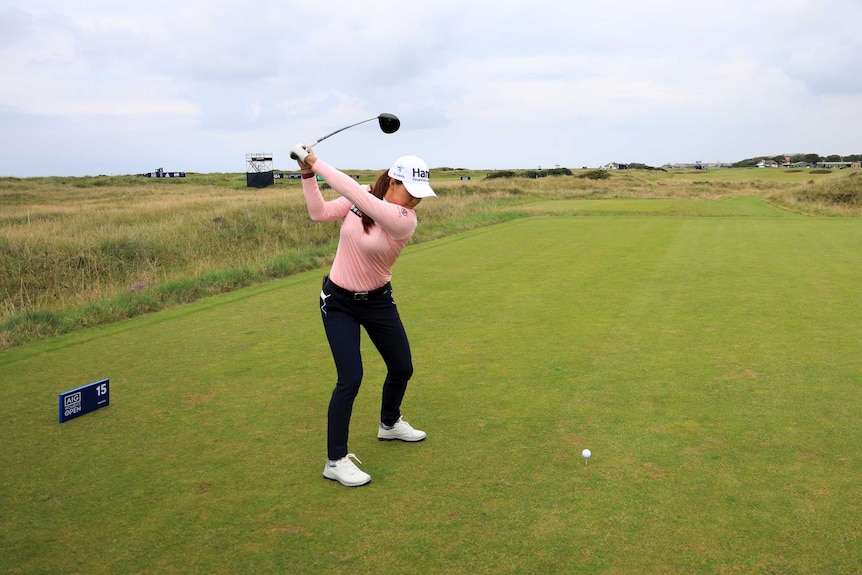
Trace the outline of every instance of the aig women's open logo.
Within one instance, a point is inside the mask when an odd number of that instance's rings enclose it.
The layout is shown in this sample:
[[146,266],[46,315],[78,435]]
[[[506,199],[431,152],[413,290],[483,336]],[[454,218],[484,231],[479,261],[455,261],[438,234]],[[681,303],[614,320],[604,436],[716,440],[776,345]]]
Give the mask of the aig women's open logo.
[[64,397],[64,417],[67,418],[73,415],[79,414],[82,410],[82,392],[73,393]]
[[59,419],[61,423],[109,405],[110,399],[109,379],[105,379],[59,394]]

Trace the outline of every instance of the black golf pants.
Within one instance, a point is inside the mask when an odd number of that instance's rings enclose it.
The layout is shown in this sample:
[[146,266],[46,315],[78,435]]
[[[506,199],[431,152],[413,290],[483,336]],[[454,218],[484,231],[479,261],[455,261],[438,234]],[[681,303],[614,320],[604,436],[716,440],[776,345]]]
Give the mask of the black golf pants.
[[356,293],[345,290],[336,285],[327,276],[324,280],[320,296],[320,306],[322,319],[337,371],[337,382],[332,394],[328,411],[327,451],[329,460],[336,460],[348,455],[349,426],[354,402],[363,379],[363,367],[360,346],[360,328],[364,328],[370,339],[380,354],[387,368],[387,373],[383,386],[380,419],[385,425],[393,425],[400,417],[400,408],[413,368],[409,343],[389,285],[367,293]]

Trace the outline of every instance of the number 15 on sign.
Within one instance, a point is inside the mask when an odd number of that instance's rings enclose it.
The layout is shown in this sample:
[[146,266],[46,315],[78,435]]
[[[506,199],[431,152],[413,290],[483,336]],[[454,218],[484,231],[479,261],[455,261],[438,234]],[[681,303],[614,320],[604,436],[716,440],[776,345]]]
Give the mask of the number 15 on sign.
[[59,394],[59,422],[63,423],[69,420],[109,405],[110,401],[110,379],[105,379]]

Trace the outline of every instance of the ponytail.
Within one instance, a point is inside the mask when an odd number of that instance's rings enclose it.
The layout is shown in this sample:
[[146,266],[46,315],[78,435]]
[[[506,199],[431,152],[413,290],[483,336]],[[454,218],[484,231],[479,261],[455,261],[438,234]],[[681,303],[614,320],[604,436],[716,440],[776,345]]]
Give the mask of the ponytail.
[[[387,171],[383,171],[379,176],[369,192],[374,196],[382,200],[389,186],[390,178]],[[374,220],[369,216],[363,212],[362,219],[363,226],[365,234],[369,233],[370,228],[375,225]]]

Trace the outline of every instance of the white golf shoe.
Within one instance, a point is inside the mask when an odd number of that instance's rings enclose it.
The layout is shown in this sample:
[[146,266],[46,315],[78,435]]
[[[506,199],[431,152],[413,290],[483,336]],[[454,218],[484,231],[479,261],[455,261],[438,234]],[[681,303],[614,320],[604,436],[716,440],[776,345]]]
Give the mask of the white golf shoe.
[[323,472],[323,476],[328,479],[339,482],[343,485],[350,487],[354,487],[364,485],[371,481],[371,476],[358,468],[350,458],[357,460],[361,464],[361,460],[354,454],[351,453],[346,456],[333,462],[327,461],[326,465]]
[[416,442],[424,440],[427,434],[423,431],[414,429],[410,424],[399,417],[398,421],[390,428],[387,428],[381,423],[379,427],[377,436],[379,440],[384,441],[399,440],[407,442]]

